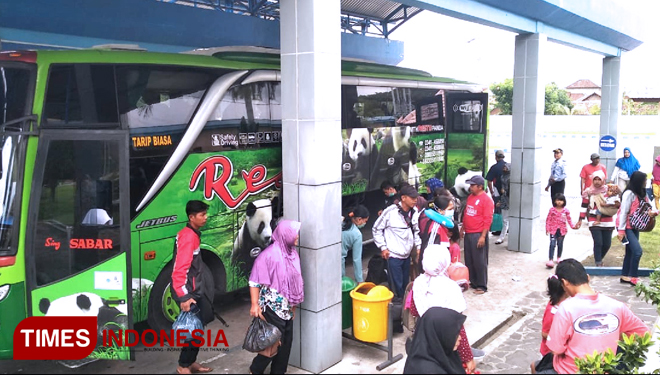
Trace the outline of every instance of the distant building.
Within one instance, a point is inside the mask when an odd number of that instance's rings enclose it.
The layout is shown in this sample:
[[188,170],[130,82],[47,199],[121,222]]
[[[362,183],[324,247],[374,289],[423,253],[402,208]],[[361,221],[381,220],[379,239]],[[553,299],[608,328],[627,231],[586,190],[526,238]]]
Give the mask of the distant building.
[[587,79],[579,80],[568,86],[564,89],[570,94],[570,99],[574,107],[573,112],[577,114],[589,114],[590,108],[596,105],[600,107],[601,101],[601,87],[598,85]]

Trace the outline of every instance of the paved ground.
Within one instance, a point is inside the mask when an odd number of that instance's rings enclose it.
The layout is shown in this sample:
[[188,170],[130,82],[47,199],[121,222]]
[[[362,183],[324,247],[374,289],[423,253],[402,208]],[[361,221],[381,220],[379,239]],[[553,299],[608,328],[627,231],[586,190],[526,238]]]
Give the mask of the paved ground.
[[[477,296],[468,291],[464,295],[468,304],[466,327],[470,342],[486,350],[487,355],[477,366],[482,373],[519,373],[529,372],[529,363],[536,359],[540,342],[541,318],[547,299],[543,294],[546,287],[546,279],[551,271],[543,266],[547,258],[547,238],[542,225],[537,234],[545,239],[540,250],[532,254],[519,253],[506,250],[506,242],[501,245],[494,245],[495,238],[490,238],[489,290],[485,295]],[[0,373],[22,374],[27,373],[52,373],[63,374],[92,373],[105,374],[128,373],[174,373],[178,353],[164,352],[145,352],[138,348],[135,362],[120,362],[100,361],[72,370],[48,361],[0,361]],[[239,296],[232,301],[227,301],[220,306],[223,316],[229,324],[229,328],[222,327],[218,321],[213,322],[210,329],[224,329],[231,348],[227,351],[200,351],[199,361],[216,369],[213,373],[245,373],[254,355],[240,349],[244,335],[250,320],[248,316],[249,306]],[[348,373],[378,373],[376,366],[387,359],[387,353],[348,339],[343,339],[343,360],[323,373],[329,374]],[[631,288],[618,283],[618,277],[594,277],[594,285],[596,289],[631,304],[634,310],[650,325],[657,316],[653,307],[637,300]],[[585,227],[578,231],[571,231],[565,241],[564,258],[584,259],[591,254],[592,242],[589,232]],[[394,354],[405,354],[404,343],[410,332],[394,336]],[[402,373],[405,363],[404,359],[385,369],[380,373]],[[568,197],[568,203],[575,220],[579,209],[578,197]],[[547,212],[549,208],[548,192],[542,195],[542,212]],[[289,366],[289,373],[300,374],[307,372]],[[347,274],[352,276],[352,268],[348,266]],[[365,252],[365,270],[369,254]]]
[[[544,293],[536,291],[531,293],[517,303],[516,310],[525,315],[508,330],[484,348],[488,354],[479,366],[479,370],[483,373],[530,373],[530,363],[541,358],[539,351],[541,339],[541,324],[544,310],[548,300]],[[627,284],[621,284],[617,277],[592,277],[591,284],[597,291],[628,304],[635,314],[641,319],[652,329],[658,317],[655,307],[642,301],[636,297],[633,288]]]

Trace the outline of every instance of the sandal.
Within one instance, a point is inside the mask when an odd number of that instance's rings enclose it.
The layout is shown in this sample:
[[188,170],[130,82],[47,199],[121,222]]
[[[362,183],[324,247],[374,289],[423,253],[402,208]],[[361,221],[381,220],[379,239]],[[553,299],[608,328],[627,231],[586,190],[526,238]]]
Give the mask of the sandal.
[[179,374],[192,374],[192,372],[189,367],[185,367],[177,366],[176,373]]
[[207,373],[213,371],[213,368],[207,367],[205,367],[200,364],[195,362],[190,367],[191,374],[192,373]]
[[482,289],[475,289],[473,292],[473,294],[477,295],[481,295],[485,293],[486,293],[486,291]]

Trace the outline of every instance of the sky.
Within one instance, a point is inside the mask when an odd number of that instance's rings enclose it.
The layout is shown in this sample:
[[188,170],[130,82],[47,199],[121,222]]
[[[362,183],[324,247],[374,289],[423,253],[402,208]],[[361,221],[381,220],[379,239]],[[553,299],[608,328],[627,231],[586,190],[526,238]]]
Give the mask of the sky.
[[[515,33],[452,18],[428,11],[423,11],[404,24],[391,35],[391,39],[404,41],[404,59],[398,66],[420,69],[437,76],[449,77],[487,85],[513,77]],[[638,16],[641,24],[641,33],[639,38],[645,43],[635,49],[622,55],[622,83],[624,91],[660,90],[660,22],[656,19],[660,13],[660,0],[611,0],[622,4]],[[601,86],[602,78],[602,56],[597,54],[558,44],[553,42],[548,42],[544,71],[546,83],[555,82],[559,87],[563,88],[580,79],[588,79]],[[434,36],[438,37],[432,48],[429,42]],[[450,56],[446,51],[454,51]]]

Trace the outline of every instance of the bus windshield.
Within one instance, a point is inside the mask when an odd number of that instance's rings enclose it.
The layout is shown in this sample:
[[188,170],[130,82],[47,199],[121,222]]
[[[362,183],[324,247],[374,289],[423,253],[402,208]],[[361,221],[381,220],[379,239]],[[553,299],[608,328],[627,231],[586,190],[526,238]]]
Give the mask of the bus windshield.
[[18,211],[20,204],[20,198],[17,193],[20,188],[23,174],[20,168],[24,165],[23,160],[24,156],[23,137],[22,131],[26,121],[22,121],[28,112],[29,92],[31,71],[22,67],[6,66],[0,65],[0,179],[0,255],[12,255],[16,253],[18,243],[17,238],[17,233],[12,229],[14,221],[18,219]]

